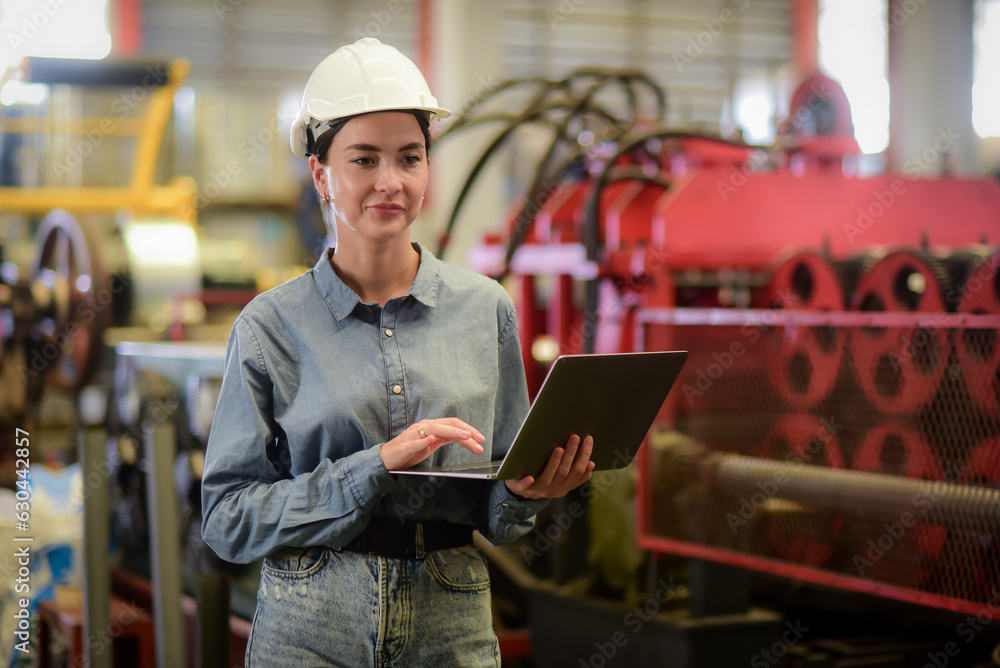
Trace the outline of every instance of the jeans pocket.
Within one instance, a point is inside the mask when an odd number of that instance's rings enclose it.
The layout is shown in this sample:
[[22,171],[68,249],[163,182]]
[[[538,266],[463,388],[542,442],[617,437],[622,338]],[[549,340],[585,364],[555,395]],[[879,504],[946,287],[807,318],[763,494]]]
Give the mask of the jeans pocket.
[[478,549],[470,545],[458,548],[439,550],[428,553],[425,559],[426,568],[437,583],[444,588],[453,591],[469,592],[484,591],[489,589],[490,583],[488,568],[484,558]]
[[310,546],[308,547],[290,547],[284,548],[266,558],[263,564],[263,570],[271,575],[284,578],[297,578],[306,577],[315,573],[321,569],[329,559],[329,549],[323,546]]

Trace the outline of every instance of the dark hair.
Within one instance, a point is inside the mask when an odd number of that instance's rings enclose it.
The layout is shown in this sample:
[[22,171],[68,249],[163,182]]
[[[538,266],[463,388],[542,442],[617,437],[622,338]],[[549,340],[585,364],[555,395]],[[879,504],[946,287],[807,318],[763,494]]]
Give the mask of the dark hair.
[[[368,114],[358,114],[335,120],[329,123],[329,127],[318,138],[314,139],[312,128],[307,128],[307,155],[316,155],[320,162],[325,164],[327,152],[335,136],[349,120]],[[416,119],[424,136],[426,153],[430,153],[431,143],[429,128],[429,112],[418,110],[403,109],[405,110],[385,110],[389,111],[397,111],[413,115]],[[380,112],[367,112],[371,113],[382,113]]]

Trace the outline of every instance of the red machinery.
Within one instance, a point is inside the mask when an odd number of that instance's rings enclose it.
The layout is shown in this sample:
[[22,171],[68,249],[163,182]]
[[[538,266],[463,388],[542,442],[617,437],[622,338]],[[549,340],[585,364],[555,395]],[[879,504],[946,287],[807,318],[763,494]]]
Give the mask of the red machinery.
[[[855,146],[837,104],[815,105],[816,80],[801,86],[786,135],[777,146],[759,147],[697,134],[644,127],[632,115],[600,149],[576,144],[576,134],[555,134],[569,156],[561,165],[547,154],[523,202],[510,216],[508,235],[489,238],[470,257],[482,272],[511,278],[519,301],[521,336],[530,386],[534,391],[552,352],[688,348],[690,359],[665,408],[660,428],[680,431],[701,445],[688,453],[697,473],[685,484],[660,489],[661,463],[677,458],[649,444],[640,451],[638,498],[639,545],[653,552],[678,554],[954,611],[973,612],[1000,595],[1000,485],[1000,343],[1000,183],[991,178],[912,178],[890,173],[864,179],[853,175]],[[522,113],[489,117],[506,122],[503,139],[529,115],[536,120],[547,108],[545,87]],[[595,111],[566,114],[563,102],[560,129],[602,122]],[[824,131],[819,113],[804,133],[801,113],[832,108],[835,121]],[[741,517],[740,508],[752,499],[753,512]]]

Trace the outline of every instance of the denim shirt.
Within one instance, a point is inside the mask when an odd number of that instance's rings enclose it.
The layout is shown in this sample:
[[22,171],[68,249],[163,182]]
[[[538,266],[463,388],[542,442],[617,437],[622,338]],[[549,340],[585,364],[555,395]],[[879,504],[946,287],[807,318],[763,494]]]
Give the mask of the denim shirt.
[[472,525],[491,543],[509,542],[531,530],[534,515],[548,502],[519,500],[500,482],[389,474],[380,457],[378,447],[421,419],[456,417],[479,429],[486,438],[481,456],[450,442],[431,455],[434,463],[462,463],[503,457],[529,408],[513,300],[496,281],[440,260],[416,243],[420,258],[418,273],[408,293],[384,304],[364,303],[334,272],[326,253],[310,271],[255,298],[238,317],[229,340],[224,378],[210,434],[202,484],[203,538],[222,558],[242,564],[269,555],[284,546],[322,545],[340,548],[360,533],[372,517],[414,521],[441,520]]

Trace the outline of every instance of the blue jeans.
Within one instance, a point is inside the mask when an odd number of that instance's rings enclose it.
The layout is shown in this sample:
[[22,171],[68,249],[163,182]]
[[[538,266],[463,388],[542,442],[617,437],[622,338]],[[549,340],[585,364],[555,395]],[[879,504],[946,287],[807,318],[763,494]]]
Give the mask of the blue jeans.
[[499,646],[492,625],[488,570],[482,554],[472,546],[431,552],[423,559],[395,559],[323,547],[285,548],[264,561],[258,595],[258,601],[246,654],[247,668],[391,667],[500,666]]

